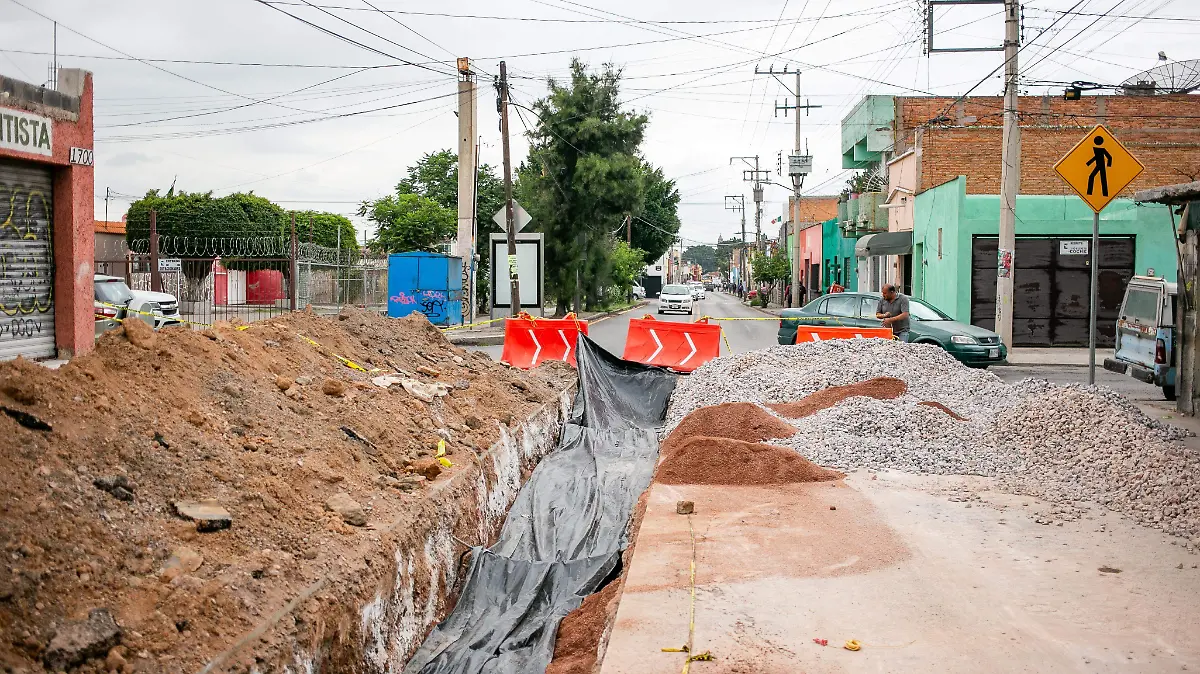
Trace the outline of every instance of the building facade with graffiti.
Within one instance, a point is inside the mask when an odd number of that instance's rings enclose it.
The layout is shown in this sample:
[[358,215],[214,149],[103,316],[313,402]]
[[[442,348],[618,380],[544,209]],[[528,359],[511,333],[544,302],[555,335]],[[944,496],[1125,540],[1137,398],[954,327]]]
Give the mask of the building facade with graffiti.
[[91,73],[76,69],[59,69],[55,88],[46,88],[0,75],[0,359],[72,357],[90,351],[94,344],[93,291],[94,202],[93,151],[93,86]]

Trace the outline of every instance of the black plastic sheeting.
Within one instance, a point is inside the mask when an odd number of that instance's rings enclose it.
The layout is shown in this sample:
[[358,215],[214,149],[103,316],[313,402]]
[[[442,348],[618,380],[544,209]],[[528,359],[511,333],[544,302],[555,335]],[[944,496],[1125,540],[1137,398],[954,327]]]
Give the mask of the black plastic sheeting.
[[657,429],[661,427],[677,376],[663,369],[618,359],[581,334],[577,346],[579,385],[571,418],[564,426],[558,448],[541,461],[519,494],[493,547],[474,549],[462,593],[452,613],[430,633],[406,667],[406,674],[542,673],[551,661],[559,622],[615,574],[628,543],[628,527],[637,499],[650,483],[658,453]]

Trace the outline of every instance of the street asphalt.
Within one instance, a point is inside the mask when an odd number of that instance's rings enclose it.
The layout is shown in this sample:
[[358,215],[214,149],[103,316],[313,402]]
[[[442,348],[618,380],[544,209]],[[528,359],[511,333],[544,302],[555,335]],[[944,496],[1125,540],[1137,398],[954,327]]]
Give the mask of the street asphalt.
[[[710,292],[705,299],[698,302],[693,315],[677,314],[657,314],[657,301],[652,299],[648,305],[592,322],[589,326],[589,335],[603,347],[619,356],[623,353],[629,321],[647,314],[653,315],[656,319],[680,322],[691,322],[705,315],[720,318],[756,319],[726,321],[722,323],[729,346],[737,353],[764,348],[775,345],[779,319],[747,306],[735,297],[724,293]],[[1087,382],[1088,371],[1086,367],[1067,365],[994,366],[990,370],[1005,381],[1011,383],[1026,378],[1039,378],[1062,384]],[[1136,402],[1165,401],[1161,389],[1125,376],[1109,372],[1097,367],[1096,383],[1112,388]],[[502,345],[490,346],[471,346],[466,348],[487,353],[498,361],[502,352]],[[721,346],[721,355],[729,355],[724,341]]]

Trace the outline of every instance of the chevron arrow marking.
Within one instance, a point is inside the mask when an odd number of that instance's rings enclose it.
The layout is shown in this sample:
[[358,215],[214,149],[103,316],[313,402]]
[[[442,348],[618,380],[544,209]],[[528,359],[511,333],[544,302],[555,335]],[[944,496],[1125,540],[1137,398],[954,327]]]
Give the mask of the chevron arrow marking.
[[679,363],[679,365],[683,365],[687,363],[697,352],[696,347],[689,333],[684,333],[685,338],[689,345],[691,349],[690,353],[682,360]]
[[651,329],[648,331],[657,345],[656,349],[650,356],[647,361],[648,363],[652,363],[654,360],[663,349],[663,345],[657,336],[655,330]]
[[541,346],[536,337],[533,330],[528,330],[530,336],[534,343],[536,347],[530,362],[530,367],[532,368],[537,364],[539,355],[541,350]]

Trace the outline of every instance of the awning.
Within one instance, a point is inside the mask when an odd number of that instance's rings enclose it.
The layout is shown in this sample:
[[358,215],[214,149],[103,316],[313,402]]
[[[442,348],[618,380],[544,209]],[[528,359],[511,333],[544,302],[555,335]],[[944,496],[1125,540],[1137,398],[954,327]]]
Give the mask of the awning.
[[858,247],[863,244],[863,240],[869,238],[865,245],[865,256],[907,255],[912,253],[912,231],[903,232],[885,232],[873,235],[860,240],[856,247],[856,254],[858,254]]
[[869,243],[877,234],[871,234],[862,237],[857,240],[855,246],[855,253],[856,257],[861,257],[865,258],[869,255],[868,250]]

